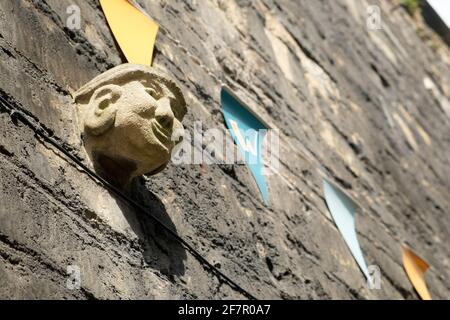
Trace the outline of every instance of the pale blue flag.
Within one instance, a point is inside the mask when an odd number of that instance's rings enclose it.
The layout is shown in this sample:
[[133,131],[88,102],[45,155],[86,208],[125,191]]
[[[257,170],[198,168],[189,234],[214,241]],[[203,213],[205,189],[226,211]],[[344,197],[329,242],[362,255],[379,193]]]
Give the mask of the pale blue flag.
[[369,272],[358,241],[355,225],[355,221],[356,207],[352,200],[337,188],[325,180],[323,180],[323,185],[326,202],[333,219],[344,239],[359,267],[366,277],[369,278]]

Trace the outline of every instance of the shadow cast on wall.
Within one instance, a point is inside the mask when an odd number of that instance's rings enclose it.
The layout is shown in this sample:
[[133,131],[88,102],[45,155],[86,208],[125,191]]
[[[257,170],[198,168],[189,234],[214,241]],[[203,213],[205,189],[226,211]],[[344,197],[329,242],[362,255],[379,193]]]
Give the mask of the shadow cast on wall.
[[[146,264],[150,267],[159,271],[167,276],[183,276],[185,272],[184,260],[186,260],[187,256],[185,248],[171,235],[165,230],[154,220],[149,216],[151,215],[155,217],[170,229],[176,233],[177,231],[175,226],[167,212],[164,205],[158,197],[146,188],[141,177],[133,179],[128,190],[130,197],[148,210],[147,213],[140,212],[130,207],[117,198],[117,202],[129,224],[139,239],[143,248],[143,257]],[[116,195],[110,194],[114,197]]]

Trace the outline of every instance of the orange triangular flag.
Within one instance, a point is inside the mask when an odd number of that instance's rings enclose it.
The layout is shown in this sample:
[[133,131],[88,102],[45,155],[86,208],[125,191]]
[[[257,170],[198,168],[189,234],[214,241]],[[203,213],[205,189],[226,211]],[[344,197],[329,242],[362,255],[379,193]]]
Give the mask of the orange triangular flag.
[[406,272],[409,278],[415,289],[419,295],[423,300],[432,300],[431,295],[429,294],[427,286],[425,281],[424,274],[430,266],[407,247],[402,247],[403,255],[403,264]]
[[123,53],[130,63],[148,65],[152,65],[153,52],[157,34],[159,28],[157,24],[127,0],[99,0],[111,30]]

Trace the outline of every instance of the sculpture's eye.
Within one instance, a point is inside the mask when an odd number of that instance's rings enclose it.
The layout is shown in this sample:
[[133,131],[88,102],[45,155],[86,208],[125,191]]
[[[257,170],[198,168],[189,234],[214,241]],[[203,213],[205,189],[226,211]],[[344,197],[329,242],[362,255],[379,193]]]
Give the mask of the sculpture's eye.
[[146,88],[145,91],[152,97],[156,100],[160,100],[158,99],[162,98],[162,94],[157,91],[153,88]]

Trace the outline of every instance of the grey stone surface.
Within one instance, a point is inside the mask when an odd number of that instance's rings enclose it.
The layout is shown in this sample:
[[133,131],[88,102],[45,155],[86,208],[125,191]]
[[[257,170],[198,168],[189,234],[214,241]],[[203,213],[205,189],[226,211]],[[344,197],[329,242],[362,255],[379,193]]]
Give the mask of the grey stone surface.
[[[204,128],[226,129],[220,110],[219,92],[222,82],[275,129],[280,129],[280,173],[269,178],[270,205],[264,205],[248,169],[242,165],[171,165],[159,175],[138,179],[129,193],[194,246],[213,264],[258,298],[291,299],[418,299],[402,268],[400,243],[406,243],[432,266],[425,276],[433,299],[450,298],[450,179],[450,121],[446,112],[450,91],[450,55],[447,46],[434,51],[419,37],[414,20],[388,0],[359,1],[261,0],[156,1],[140,0],[141,4],[162,27],[157,39],[154,66],[174,77],[180,83],[190,110],[182,123],[192,132],[194,121],[202,120]],[[1,112],[0,119],[0,298],[132,299],[243,298],[237,291],[222,283],[150,219],[137,213],[87,176],[52,147],[38,140],[26,126],[12,122],[8,114]],[[0,93],[21,104],[76,153],[82,148],[70,95],[90,79],[125,60],[115,44],[97,0],[5,0],[0,2]],[[330,217],[324,201],[321,172],[337,183],[358,202],[357,232],[367,263],[380,266],[382,277],[381,290],[370,290]],[[383,29],[370,31],[366,26],[366,9],[370,3],[381,6]],[[73,31],[65,27],[67,6],[77,4],[81,10],[81,30]],[[69,290],[66,286],[68,265],[79,265],[81,273],[81,290]],[[434,82],[433,91],[424,86],[425,77]]]

